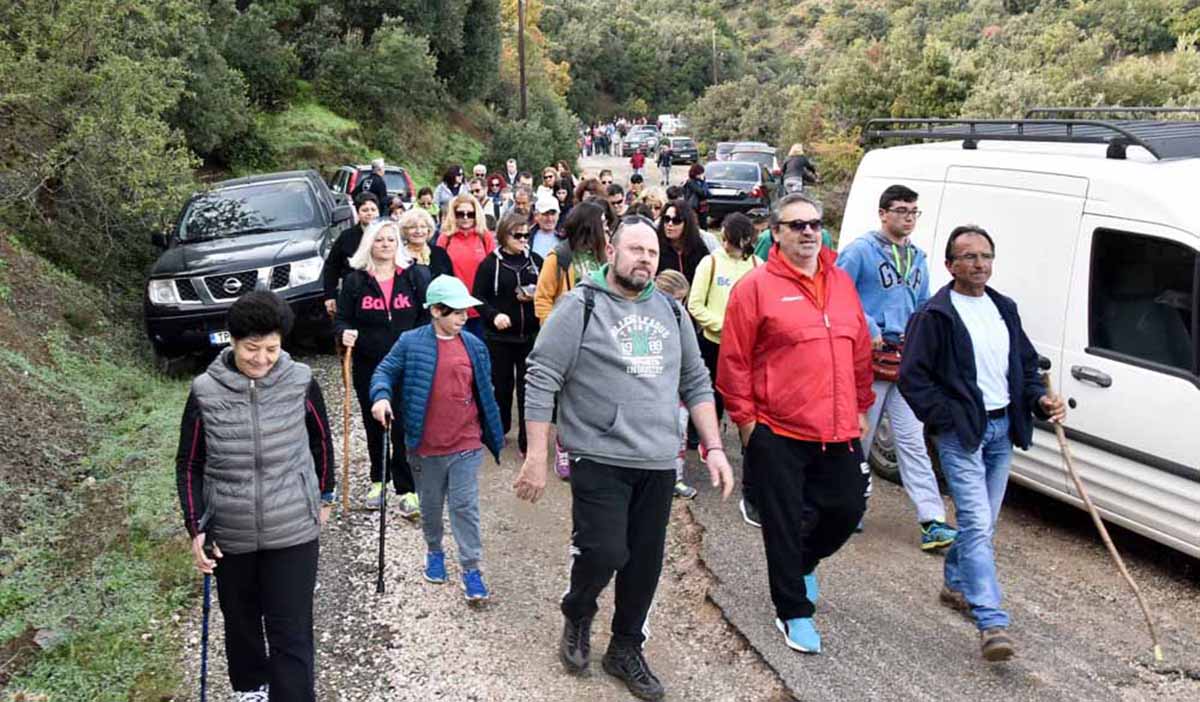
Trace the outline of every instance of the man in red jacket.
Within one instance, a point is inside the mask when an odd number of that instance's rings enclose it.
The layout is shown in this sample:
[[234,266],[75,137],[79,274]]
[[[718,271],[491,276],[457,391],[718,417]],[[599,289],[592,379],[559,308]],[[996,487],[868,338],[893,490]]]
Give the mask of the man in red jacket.
[[820,560],[835,553],[851,535],[864,511],[868,472],[859,439],[866,431],[866,414],[873,403],[870,335],[854,282],[835,263],[835,253],[821,246],[822,216],[820,205],[799,192],[782,197],[770,213],[775,242],[765,264],[745,275],[733,289],[726,312],[717,377],[728,414],[740,429],[751,500],[759,509],[766,551],[770,589],[779,627],[788,646],[801,652],[820,653],[820,637],[812,621],[818,590],[815,570]]

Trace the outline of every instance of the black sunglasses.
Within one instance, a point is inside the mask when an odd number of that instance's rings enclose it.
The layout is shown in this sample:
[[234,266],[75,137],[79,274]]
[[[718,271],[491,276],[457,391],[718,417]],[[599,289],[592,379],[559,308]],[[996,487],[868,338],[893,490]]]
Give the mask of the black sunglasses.
[[475,211],[455,211],[456,217],[466,219],[475,219]]
[[556,178],[556,174],[544,174],[543,176],[543,180],[550,180]]
[[685,218],[678,216],[668,216],[664,215],[662,219],[664,223],[676,225],[682,224],[686,221]]
[[805,220],[799,219],[787,221],[780,221],[779,225],[785,227],[794,232],[802,232],[809,228],[815,232],[821,232],[823,225],[822,219],[819,218],[811,220]]
[[511,237],[517,239],[528,239],[530,235],[527,229],[523,231],[515,231],[511,233]]

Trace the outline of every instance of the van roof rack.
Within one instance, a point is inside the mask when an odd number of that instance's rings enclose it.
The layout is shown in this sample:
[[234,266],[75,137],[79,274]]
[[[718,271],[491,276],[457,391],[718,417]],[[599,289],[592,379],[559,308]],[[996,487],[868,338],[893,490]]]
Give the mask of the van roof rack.
[[1024,116],[1027,119],[1045,118],[1060,119],[1066,116],[1091,115],[1114,115],[1119,116],[1142,115],[1194,115],[1200,118],[1200,107],[1167,107],[1145,106],[1112,106],[1110,107],[1035,107],[1027,110]]
[[1141,146],[1157,159],[1200,157],[1200,122],[1188,121],[1064,119],[995,119],[889,118],[868,120],[863,135],[863,141],[892,138],[930,140],[962,140],[964,149],[976,149],[979,141],[1003,141],[1102,144],[1108,145],[1106,156],[1112,159],[1125,159],[1127,146]]

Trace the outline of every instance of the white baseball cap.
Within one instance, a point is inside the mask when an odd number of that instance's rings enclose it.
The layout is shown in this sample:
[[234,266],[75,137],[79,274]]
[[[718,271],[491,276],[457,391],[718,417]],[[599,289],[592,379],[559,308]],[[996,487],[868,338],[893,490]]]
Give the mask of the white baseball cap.
[[543,194],[543,195],[537,198],[535,205],[535,213],[540,214],[548,212],[559,212],[559,203],[555,197]]

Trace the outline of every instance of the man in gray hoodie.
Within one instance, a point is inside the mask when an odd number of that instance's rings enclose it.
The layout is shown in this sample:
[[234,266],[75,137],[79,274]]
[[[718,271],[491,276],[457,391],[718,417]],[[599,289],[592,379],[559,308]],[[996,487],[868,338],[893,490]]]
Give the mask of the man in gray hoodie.
[[732,488],[732,474],[722,445],[710,384],[691,322],[675,301],[653,288],[659,253],[657,235],[650,221],[638,215],[623,219],[607,247],[608,263],[562,298],[542,328],[528,361],[526,403],[528,454],[514,485],[518,497],[535,503],[545,489],[549,426],[557,393],[559,437],[571,460],[573,534],[570,585],[560,607],[566,620],[558,654],[568,672],[582,673],[589,664],[591,622],[597,611],[597,598],[616,573],[615,608],[610,645],[602,660],[604,671],[622,679],[639,699],[660,700],[665,691],[642,657],[646,620],[658,582],[673,493],[674,467],[679,445],[678,407],[685,404],[709,453],[707,463],[712,483],[727,498]]

